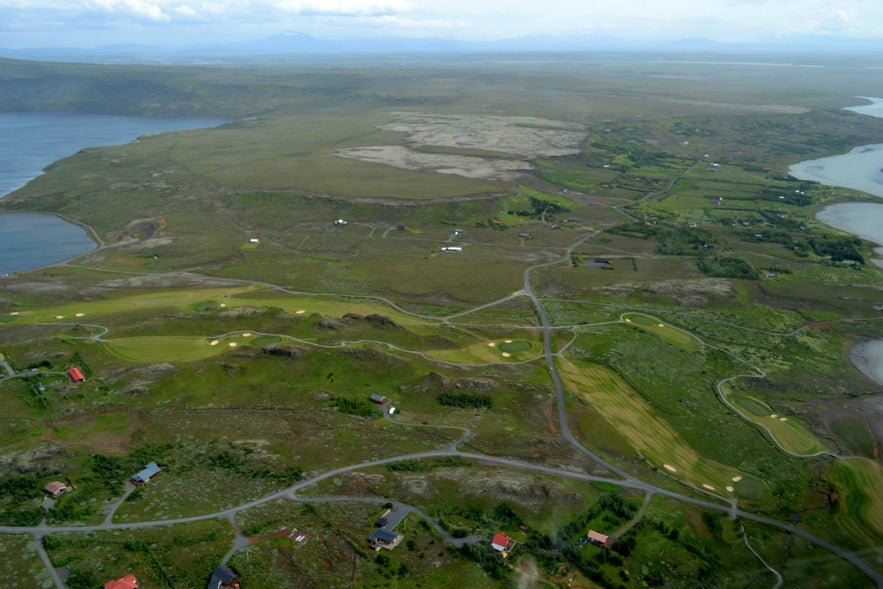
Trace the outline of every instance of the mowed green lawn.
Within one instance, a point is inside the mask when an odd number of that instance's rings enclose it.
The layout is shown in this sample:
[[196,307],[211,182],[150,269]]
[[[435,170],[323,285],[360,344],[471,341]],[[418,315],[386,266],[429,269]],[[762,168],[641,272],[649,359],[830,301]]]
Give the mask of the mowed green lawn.
[[743,395],[728,395],[727,398],[746,419],[767,429],[779,444],[787,451],[797,455],[811,455],[821,452],[830,450],[825,443],[809,431],[803,422],[791,416],[778,415],[768,405],[757,399]]
[[843,527],[851,531],[867,537],[878,546],[883,546],[883,467],[874,461],[863,459],[839,459],[832,464],[831,475],[844,496],[842,500],[843,508],[836,517]]
[[689,333],[678,328],[673,327],[654,317],[640,313],[627,313],[623,315],[623,320],[626,324],[637,327],[654,334],[669,342],[670,343],[688,351],[700,351],[703,345],[701,341]]
[[227,350],[230,346],[220,343],[212,346],[209,340],[204,337],[196,336],[143,336],[139,337],[120,338],[108,340],[105,346],[108,351],[127,360],[138,362],[146,362],[191,361],[205,358]]
[[623,435],[637,452],[655,466],[675,477],[699,487],[725,496],[734,493],[734,483],[747,478],[745,474],[734,468],[703,457],[621,377],[611,370],[601,365],[584,362],[579,363],[564,361],[559,364],[560,373],[566,387],[573,394],[584,399],[603,416],[605,420]]
[[344,298],[322,297],[302,295],[288,295],[271,291],[267,287],[246,286],[220,289],[184,289],[152,292],[97,301],[86,301],[39,309],[22,309],[12,316],[13,321],[32,323],[59,322],[67,323],[74,322],[87,324],[95,318],[138,310],[157,308],[168,308],[217,307],[232,311],[237,307],[274,307],[283,309],[286,313],[309,315],[315,313],[339,316],[349,313],[364,315],[377,314],[384,315],[401,325],[414,326],[426,325],[427,321],[400,312],[384,304]]

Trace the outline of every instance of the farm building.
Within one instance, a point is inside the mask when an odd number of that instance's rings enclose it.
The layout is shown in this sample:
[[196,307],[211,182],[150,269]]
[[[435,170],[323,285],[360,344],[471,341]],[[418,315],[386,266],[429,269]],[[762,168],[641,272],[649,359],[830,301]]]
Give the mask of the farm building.
[[491,545],[493,549],[502,553],[505,558],[509,553],[515,546],[516,542],[510,538],[504,533],[500,532],[493,537]]
[[214,571],[205,589],[238,589],[240,586],[240,578],[230,567],[219,566]]
[[442,253],[443,252],[448,252],[453,253],[462,252],[462,247],[456,246],[447,246],[441,248]]
[[66,492],[68,491],[68,487],[65,483],[58,481],[53,481],[48,484],[44,487],[44,491],[49,498],[56,499]]
[[146,465],[144,469],[132,476],[131,482],[136,485],[140,485],[149,481],[162,472],[162,468],[158,466],[156,462],[151,462]]
[[386,403],[390,400],[385,396],[378,394],[375,393],[370,395],[370,401],[379,404],[384,404]]
[[83,382],[85,381],[85,377],[82,373],[79,368],[75,367],[71,367],[67,372],[72,381],[76,383]]
[[393,550],[400,543],[404,536],[401,534],[382,528],[378,528],[369,536],[368,540],[371,547],[378,551],[382,548]]
[[136,577],[132,574],[129,574],[119,579],[111,580],[107,582],[103,585],[104,589],[138,589],[140,586],[137,581]]
[[593,530],[589,530],[588,534],[587,536],[590,542],[596,545],[606,547],[609,541],[609,537]]

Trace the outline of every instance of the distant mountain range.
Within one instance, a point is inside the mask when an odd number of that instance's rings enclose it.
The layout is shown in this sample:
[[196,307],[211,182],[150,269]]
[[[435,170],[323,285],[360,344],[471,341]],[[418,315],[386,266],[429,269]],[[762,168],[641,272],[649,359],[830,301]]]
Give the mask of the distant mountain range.
[[35,60],[59,61],[167,63],[224,63],[264,56],[398,54],[426,53],[431,54],[567,52],[680,53],[733,55],[782,54],[843,55],[854,54],[883,54],[883,40],[870,40],[830,37],[795,37],[761,43],[726,43],[703,39],[684,39],[676,41],[637,40],[595,35],[542,35],[491,41],[466,41],[436,38],[374,38],[339,40],[320,39],[304,33],[286,32],[255,41],[176,48],[141,45],[113,45],[91,48],[54,47],[21,49],[0,49],[0,57]]

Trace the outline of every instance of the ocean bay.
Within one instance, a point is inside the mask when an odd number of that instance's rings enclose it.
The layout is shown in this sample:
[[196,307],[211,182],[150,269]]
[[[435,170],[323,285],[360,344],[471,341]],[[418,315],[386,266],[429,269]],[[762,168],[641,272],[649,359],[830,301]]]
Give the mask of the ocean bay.
[[[21,187],[42,172],[43,168],[86,147],[124,144],[137,139],[140,135],[217,126],[227,121],[219,119],[195,118],[156,118],[70,113],[0,113],[0,195],[5,195]],[[53,215],[36,213],[11,213],[0,215],[0,274],[29,270],[81,255],[95,248],[96,244],[82,228]]]

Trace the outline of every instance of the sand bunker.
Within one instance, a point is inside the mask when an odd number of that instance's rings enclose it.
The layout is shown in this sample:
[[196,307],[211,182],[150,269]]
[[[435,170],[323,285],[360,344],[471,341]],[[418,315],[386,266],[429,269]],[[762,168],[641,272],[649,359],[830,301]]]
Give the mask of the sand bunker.
[[772,419],[777,419],[778,417],[778,415],[776,414],[771,414],[770,417]]
[[219,344],[220,343],[219,340],[214,340],[210,342],[211,347],[212,346],[215,346]]
[[75,317],[83,317],[84,315],[84,313],[80,312],[75,314]]
[[62,315],[56,315],[55,318],[58,319],[62,319],[65,317]]
[[503,351],[502,356],[506,358],[510,357],[510,354],[506,352],[504,352]]
[[715,491],[716,490],[714,486],[713,486],[709,484],[705,483],[701,486],[708,490],[713,491]]
[[425,113],[398,113],[398,119],[380,129],[402,133],[412,145],[444,147],[487,151],[501,154],[500,158],[425,152],[401,146],[375,146],[343,149],[336,151],[339,156],[396,166],[401,168],[430,171],[476,178],[511,179],[532,168],[528,161],[541,157],[555,157],[579,153],[579,147],[585,136],[585,130],[581,125],[533,117],[515,117],[468,115],[441,115]]
[[731,493],[735,492],[734,491],[734,488],[735,487],[727,485],[729,486],[726,486],[726,490]]
[[229,345],[229,347],[237,347],[237,342],[230,342]]
[[295,314],[304,314],[305,312],[306,311],[302,309],[295,311]]
[[247,338],[252,336],[253,335],[249,332],[246,332],[242,334],[242,338],[243,337]]
[[488,345],[490,347],[495,347],[496,345],[497,344],[493,342],[489,342]]
[[733,482],[738,482],[742,480],[742,477],[740,476],[734,476],[732,479]]
[[674,467],[668,464],[663,464],[663,467],[667,470],[671,471],[672,472],[677,472],[677,469]]

